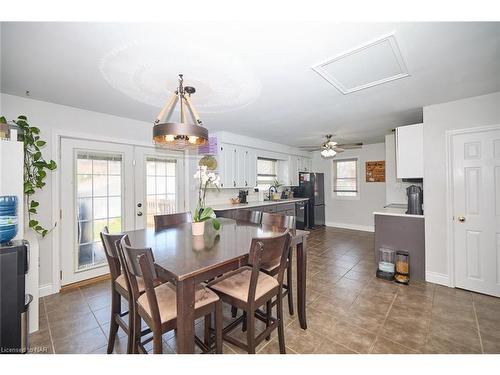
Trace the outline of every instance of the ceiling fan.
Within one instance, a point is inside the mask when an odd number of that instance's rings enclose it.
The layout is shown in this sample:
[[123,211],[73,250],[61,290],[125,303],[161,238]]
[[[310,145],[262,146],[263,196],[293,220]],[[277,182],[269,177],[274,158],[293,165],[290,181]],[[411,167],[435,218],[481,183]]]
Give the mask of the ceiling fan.
[[308,149],[308,151],[317,151],[321,150],[321,156],[325,158],[332,158],[338,153],[342,152],[347,149],[354,149],[361,148],[363,144],[362,142],[357,143],[339,144],[332,139],[333,135],[329,134],[325,136],[325,141],[319,146],[300,146],[300,148]]

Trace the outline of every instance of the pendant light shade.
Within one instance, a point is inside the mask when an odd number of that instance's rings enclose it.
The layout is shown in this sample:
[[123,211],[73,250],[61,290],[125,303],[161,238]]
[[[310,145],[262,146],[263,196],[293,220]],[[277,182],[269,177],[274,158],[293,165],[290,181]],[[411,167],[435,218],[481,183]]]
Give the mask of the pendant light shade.
[[[205,128],[190,100],[190,96],[196,92],[195,88],[190,86],[183,87],[183,75],[179,73],[179,84],[178,88],[168,103],[162,109],[154,123],[153,132],[153,139],[154,143],[171,149],[181,150],[206,144],[208,141],[208,130]],[[175,122],[169,121],[178,102],[180,110],[180,122]],[[191,117],[192,122],[188,122],[188,117]]]

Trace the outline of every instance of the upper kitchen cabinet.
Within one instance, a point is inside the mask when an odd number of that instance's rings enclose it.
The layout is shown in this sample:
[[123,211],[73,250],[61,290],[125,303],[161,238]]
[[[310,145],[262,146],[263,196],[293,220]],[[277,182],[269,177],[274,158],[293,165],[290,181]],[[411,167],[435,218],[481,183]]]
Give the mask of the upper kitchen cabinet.
[[219,147],[218,154],[219,171],[221,178],[221,188],[253,188],[256,184],[256,167],[257,159],[255,150],[245,147],[222,143]]
[[299,172],[312,172],[312,159],[295,155],[290,155],[288,159],[288,170],[286,175],[286,179],[283,180],[283,184],[291,186],[299,186]]
[[423,178],[423,124],[416,124],[414,125],[404,126],[396,128],[396,172],[397,178],[404,179]]

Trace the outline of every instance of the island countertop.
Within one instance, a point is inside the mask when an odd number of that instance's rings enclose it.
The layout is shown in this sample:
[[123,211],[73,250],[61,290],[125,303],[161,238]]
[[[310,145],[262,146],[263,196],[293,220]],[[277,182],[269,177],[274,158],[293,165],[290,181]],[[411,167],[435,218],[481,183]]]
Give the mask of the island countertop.
[[372,213],[375,215],[387,215],[396,216],[407,217],[420,218],[424,218],[424,215],[422,215],[406,214],[407,209],[405,205],[390,205]]
[[211,205],[210,207],[215,211],[227,210],[236,209],[240,209],[256,207],[260,207],[268,205],[274,205],[281,204],[292,203],[309,200],[309,198],[293,198],[291,199],[287,199],[259,201],[255,201],[249,202],[245,204],[225,204]]

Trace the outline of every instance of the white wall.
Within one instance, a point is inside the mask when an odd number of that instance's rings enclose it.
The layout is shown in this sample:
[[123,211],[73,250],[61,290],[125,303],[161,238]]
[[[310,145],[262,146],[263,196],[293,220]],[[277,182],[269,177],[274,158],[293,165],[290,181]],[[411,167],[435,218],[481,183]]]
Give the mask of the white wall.
[[450,272],[448,265],[446,225],[447,227],[446,206],[446,131],[500,124],[500,91],[496,93],[440,104],[424,107],[423,111],[424,125],[424,191],[425,213],[426,251],[427,280],[448,285],[453,283],[449,278]]
[[314,172],[323,172],[325,175],[325,196],[326,224],[329,226],[336,226],[356,229],[373,231],[374,227],[374,223],[373,212],[382,208],[385,204],[386,198],[385,183],[367,183],[365,179],[365,161],[374,161],[385,160],[385,144],[382,143],[364,145],[361,149],[348,150],[338,155],[338,159],[345,158],[358,157],[359,163],[359,189],[360,191],[359,200],[343,200],[335,199],[332,190],[332,168],[333,164],[332,159],[322,159],[319,152],[314,153],[313,163],[312,167]]

